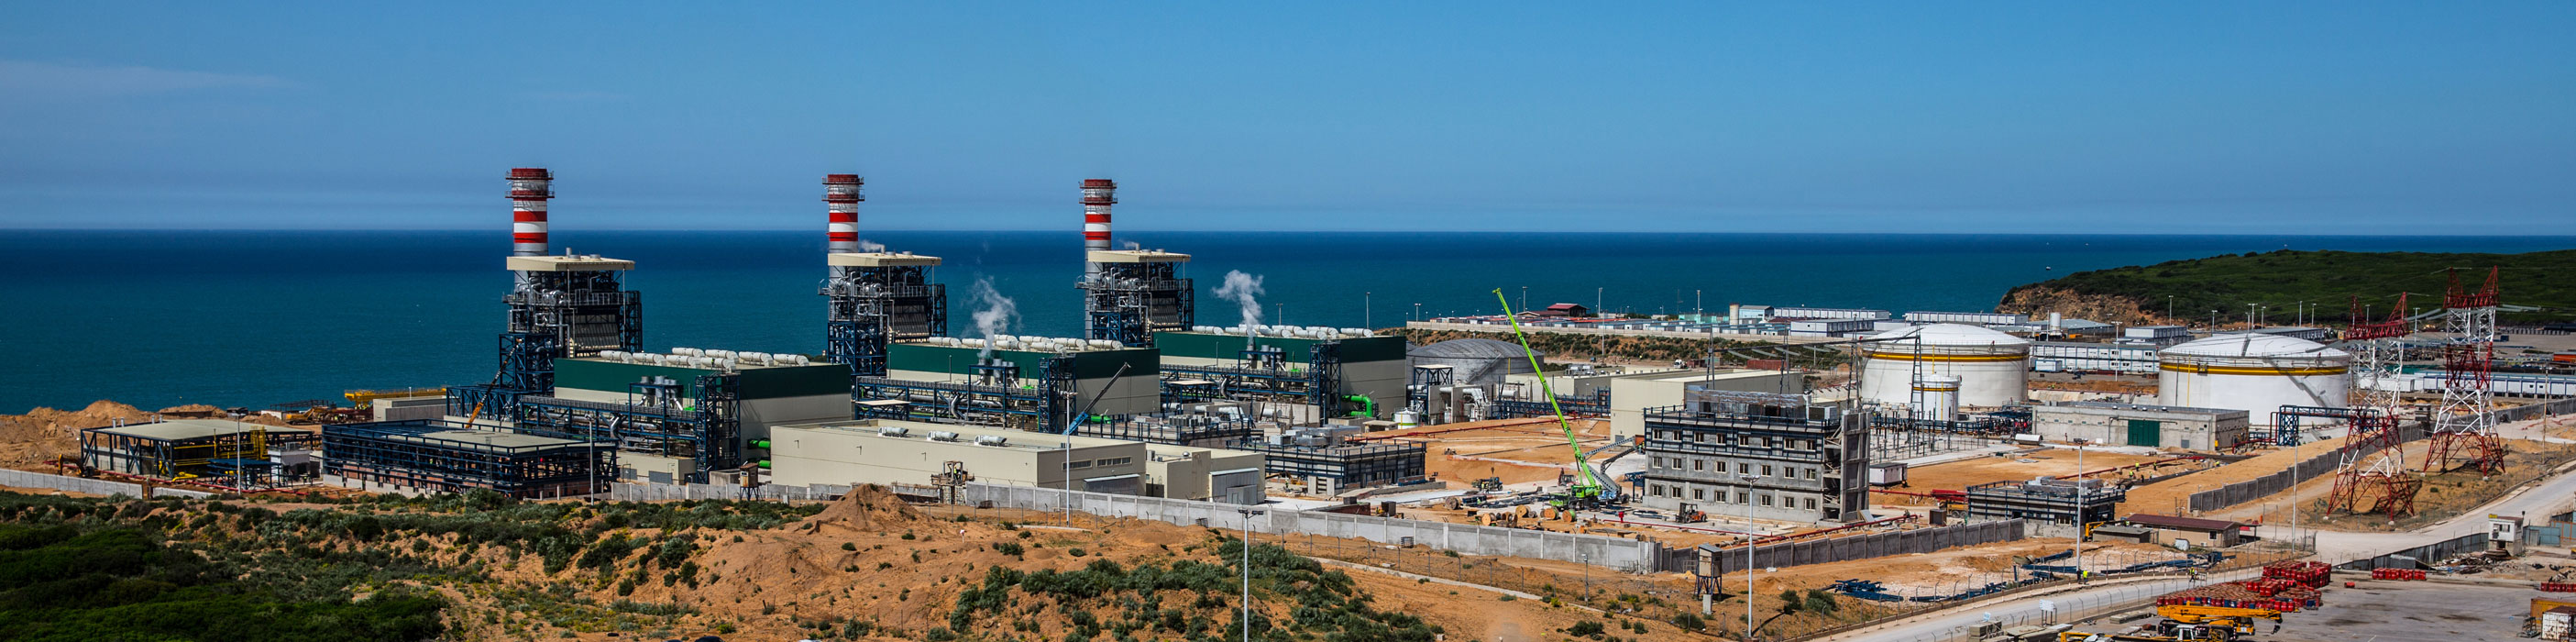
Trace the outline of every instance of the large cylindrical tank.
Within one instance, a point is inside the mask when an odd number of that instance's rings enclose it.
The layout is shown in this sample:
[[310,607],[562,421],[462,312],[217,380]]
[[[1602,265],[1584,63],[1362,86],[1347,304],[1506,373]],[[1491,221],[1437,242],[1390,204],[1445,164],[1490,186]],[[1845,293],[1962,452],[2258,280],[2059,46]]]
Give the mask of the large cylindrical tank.
[[2026,403],[2030,340],[1986,328],[1956,324],[1929,324],[1892,330],[1873,336],[1878,340],[1863,345],[1865,355],[1860,393],[1864,399],[1898,407],[1911,406],[1916,375],[1942,375],[1959,377],[1956,405],[1967,407],[1999,407]]
[[2347,407],[2351,384],[2351,354],[2313,341],[2270,334],[2244,333],[2218,335],[2173,346],[2160,352],[2158,401],[2161,405],[2246,410],[2251,424],[2272,425],[2272,413],[2283,405]]

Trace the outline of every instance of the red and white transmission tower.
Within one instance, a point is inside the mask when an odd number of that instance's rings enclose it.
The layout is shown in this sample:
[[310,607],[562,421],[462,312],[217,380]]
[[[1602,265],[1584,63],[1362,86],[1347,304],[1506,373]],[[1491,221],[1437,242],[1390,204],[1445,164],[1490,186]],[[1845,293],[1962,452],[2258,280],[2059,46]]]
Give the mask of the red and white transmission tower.
[[2436,472],[2473,467],[2484,477],[2501,472],[2505,452],[2493,419],[2491,383],[2494,345],[2497,341],[2498,269],[2491,269],[2483,286],[2471,292],[2462,284],[2456,269],[2452,270],[2445,302],[2443,332],[2449,335],[2442,349],[2445,372],[2441,404],[2435,411],[2425,471]]
[[2405,296],[2402,292],[2387,321],[2371,321],[2355,296],[2350,315],[2353,323],[2343,336],[2347,350],[2356,353],[2359,367],[2353,404],[2348,413],[2349,434],[2342,448],[2337,477],[2328,499],[2329,509],[2356,514],[2385,513],[2391,521],[2414,512],[2414,500],[2425,481],[2406,467],[2399,434],[2400,414],[2399,394],[2392,381],[2395,368],[2404,359],[2402,338],[2412,333],[2406,314]]

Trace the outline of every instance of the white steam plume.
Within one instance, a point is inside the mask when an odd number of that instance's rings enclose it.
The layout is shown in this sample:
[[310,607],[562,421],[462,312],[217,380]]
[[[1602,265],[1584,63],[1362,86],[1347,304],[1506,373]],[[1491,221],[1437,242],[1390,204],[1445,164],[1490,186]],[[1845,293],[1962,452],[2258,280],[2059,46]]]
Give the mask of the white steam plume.
[[1131,240],[1121,242],[1122,249],[1131,251],[1140,250],[1142,249],[1140,244]]
[[862,238],[857,241],[858,249],[862,252],[873,253],[882,252],[886,249],[885,245]]
[[994,288],[991,277],[978,277],[970,291],[981,308],[972,314],[973,320],[984,341],[983,347],[979,352],[979,358],[989,358],[994,348],[993,338],[997,335],[1004,334],[1019,317],[1014,300],[1001,294]]
[[1262,307],[1256,298],[1266,293],[1263,288],[1263,277],[1231,270],[1225,275],[1223,284],[1213,292],[1219,297],[1236,302],[1240,308],[1242,319],[1241,324],[1247,331],[1252,327],[1260,324],[1262,320]]

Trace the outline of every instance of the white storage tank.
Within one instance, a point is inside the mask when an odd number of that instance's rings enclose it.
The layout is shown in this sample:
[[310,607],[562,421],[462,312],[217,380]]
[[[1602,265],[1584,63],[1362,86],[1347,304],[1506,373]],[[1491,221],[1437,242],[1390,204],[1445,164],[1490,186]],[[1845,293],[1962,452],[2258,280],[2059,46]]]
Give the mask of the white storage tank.
[[2218,335],[2169,347],[2159,352],[2159,380],[2158,401],[2159,405],[2246,410],[2253,425],[2272,425],[2272,413],[2283,405],[2347,407],[2352,382],[2350,353],[2308,340],[2271,334],[2243,333]]
[[1926,374],[1916,380],[1914,388],[1920,395],[1921,404],[1915,408],[1917,418],[1941,421],[1957,421],[1960,389],[1964,378],[1954,375]]
[[1860,393],[1864,399],[1901,408],[1912,404],[1916,375],[1943,375],[1957,378],[1956,407],[1996,407],[2022,404],[2026,401],[2030,340],[1982,327],[1946,323],[1905,327],[1873,335],[1880,341],[1862,344],[1866,355]]

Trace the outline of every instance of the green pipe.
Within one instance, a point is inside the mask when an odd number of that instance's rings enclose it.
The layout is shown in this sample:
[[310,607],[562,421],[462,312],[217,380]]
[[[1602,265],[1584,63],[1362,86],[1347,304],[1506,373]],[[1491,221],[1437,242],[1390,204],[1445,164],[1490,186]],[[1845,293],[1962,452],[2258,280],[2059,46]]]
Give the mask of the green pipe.
[[749,445],[755,448],[767,449],[771,447],[771,441],[764,439],[757,439],[751,441]]
[[1361,404],[1363,409],[1351,412],[1350,417],[1375,417],[1377,408],[1373,398],[1363,395],[1352,395],[1344,398],[1347,401]]
[[771,468],[771,461],[764,459],[756,462],[756,466],[761,469],[767,469]]

